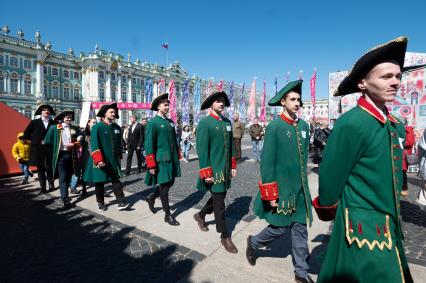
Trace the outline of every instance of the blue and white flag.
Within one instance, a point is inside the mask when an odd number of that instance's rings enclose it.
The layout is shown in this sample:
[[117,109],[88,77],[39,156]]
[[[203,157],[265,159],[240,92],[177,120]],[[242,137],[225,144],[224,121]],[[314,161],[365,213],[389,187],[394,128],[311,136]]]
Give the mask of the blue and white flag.
[[229,102],[230,100],[229,115],[229,116],[232,121],[232,117],[234,112],[234,82],[232,81],[229,87]]
[[[148,103],[152,102],[153,94],[153,81],[151,79],[147,79],[146,81],[145,79],[145,94],[146,98],[145,102]],[[152,117],[152,111],[151,110],[147,111],[147,117]]]
[[245,121],[246,111],[247,113],[246,106],[246,101],[244,91],[245,93],[245,83],[243,83],[241,97],[239,108],[239,114],[241,121]]
[[200,120],[200,116],[201,98],[201,89],[200,82],[198,79],[195,84],[194,93],[194,101],[193,105],[194,109],[194,124],[198,124]]
[[189,80],[187,79],[184,83],[183,90],[182,101],[181,105],[182,109],[182,123],[188,125],[189,125],[189,119],[190,121],[189,114],[190,116],[189,95]]

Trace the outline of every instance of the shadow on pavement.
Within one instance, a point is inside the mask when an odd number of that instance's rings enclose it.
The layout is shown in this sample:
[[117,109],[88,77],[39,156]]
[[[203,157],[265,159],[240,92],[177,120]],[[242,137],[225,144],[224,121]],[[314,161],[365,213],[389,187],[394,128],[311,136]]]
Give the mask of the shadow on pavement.
[[0,229],[1,239],[0,243],[1,259],[0,277],[2,282],[121,282],[174,282],[182,278],[194,268],[194,260],[186,259],[181,255],[175,253],[178,247],[171,243],[162,247],[133,234],[134,227],[116,227],[108,221],[99,218],[78,207],[66,210],[60,206],[51,198],[36,195],[37,190],[21,189],[16,182],[14,190],[4,190],[5,185],[3,179],[0,185],[0,205],[1,209],[0,218]]
[[401,200],[400,203],[401,210],[401,214],[403,222],[411,223],[417,225],[417,226],[426,227],[426,211],[425,211],[418,205],[409,201]]
[[320,234],[319,234],[311,241],[314,242],[320,242],[321,244],[313,248],[310,255],[309,262],[309,267],[310,265],[309,272],[311,274],[319,274],[321,266],[323,262],[330,237],[330,235]]
[[185,211],[193,207],[198,204],[198,203],[204,196],[206,192],[200,190],[196,190],[184,199],[174,204],[171,208],[171,209],[175,211],[173,213],[173,217],[176,217]]
[[250,205],[252,198],[251,196],[242,196],[237,198],[229,205],[228,205],[225,211],[225,214],[228,219],[231,218],[231,220],[236,220],[234,221],[227,221],[228,230],[231,234],[237,224],[237,223],[243,219],[250,211]]

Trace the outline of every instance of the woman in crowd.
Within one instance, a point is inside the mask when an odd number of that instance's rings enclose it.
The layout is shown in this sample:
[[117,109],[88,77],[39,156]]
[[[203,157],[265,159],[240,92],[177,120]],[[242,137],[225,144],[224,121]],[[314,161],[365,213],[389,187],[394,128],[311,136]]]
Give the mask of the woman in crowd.
[[192,133],[188,125],[185,125],[182,132],[180,145],[183,153],[183,159],[185,162],[189,162],[189,151],[192,145]]

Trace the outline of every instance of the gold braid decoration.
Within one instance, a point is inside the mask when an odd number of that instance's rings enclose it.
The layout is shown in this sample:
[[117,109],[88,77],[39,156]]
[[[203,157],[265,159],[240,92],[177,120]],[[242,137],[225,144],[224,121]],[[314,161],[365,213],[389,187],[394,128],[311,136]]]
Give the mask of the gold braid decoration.
[[350,246],[351,244],[355,242],[357,243],[358,248],[362,248],[365,244],[367,245],[370,251],[372,251],[375,247],[376,245],[382,252],[385,247],[389,250],[393,249],[392,248],[392,239],[390,234],[389,223],[389,215],[386,215],[386,223],[387,233],[384,233],[384,237],[388,239],[388,242],[383,241],[379,243],[379,241],[375,240],[371,242],[365,238],[361,240],[360,241],[358,237],[354,236],[351,238],[349,234],[349,223],[348,208],[346,208],[345,211],[345,224],[346,238]]
[[293,195],[293,199],[291,203],[290,204],[290,200],[287,201],[287,209],[285,209],[285,202],[283,199],[282,204],[282,208],[284,209],[281,209],[277,206],[276,214],[282,214],[286,215],[291,214],[296,211],[295,202],[296,202],[295,197],[295,195]]

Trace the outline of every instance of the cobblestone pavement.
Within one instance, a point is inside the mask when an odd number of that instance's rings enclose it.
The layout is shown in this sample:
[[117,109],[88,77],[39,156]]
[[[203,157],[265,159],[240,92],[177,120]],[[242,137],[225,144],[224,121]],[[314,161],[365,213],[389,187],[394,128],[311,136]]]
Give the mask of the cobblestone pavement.
[[[242,141],[244,162],[238,165],[238,175],[233,181],[232,188],[228,191],[228,195],[226,199],[226,216],[249,222],[255,218],[252,212],[254,198],[256,197],[258,191],[257,182],[260,178],[259,164],[255,162],[251,159],[253,155],[250,142],[247,138]],[[405,235],[405,247],[408,259],[412,263],[426,266],[426,237],[424,237],[426,230],[426,208],[416,203],[415,198],[419,189],[420,179],[414,175],[409,175],[409,189],[410,193],[408,198],[403,198],[401,202],[401,210],[403,222],[403,227]],[[194,158],[188,163],[181,162],[182,177],[177,179],[175,184],[170,191],[170,201],[186,207],[195,207],[200,209],[208,199],[209,195],[201,192],[198,192],[195,187],[197,179],[198,168],[198,160]],[[139,194],[143,198],[150,194],[150,189],[143,184],[143,178],[145,174],[133,174],[123,179],[126,185],[126,189],[130,192]],[[315,169],[307,174],[317,174]],[[191,149],[191,154],[195,154],[195,150]]]
[[19,185],[19,180],[15,179],[0,180],[0,233],[1,237],[0,246],[1,255],[0,260],[0,282],[175,282],[190,272],[195,264],[206,257],[203,255],[150,234],[111,220],[91,211],[76,207],[66,210],[49,195],[38,195],[34,190]]

